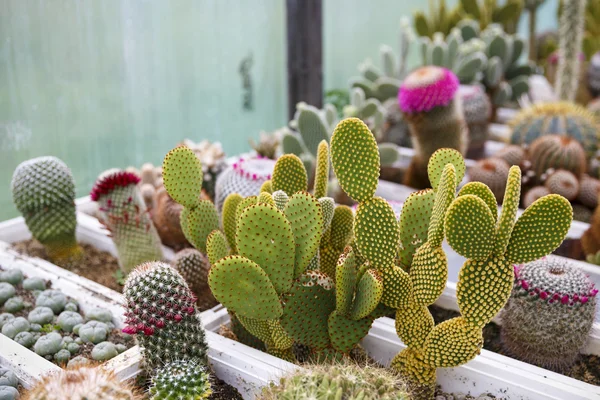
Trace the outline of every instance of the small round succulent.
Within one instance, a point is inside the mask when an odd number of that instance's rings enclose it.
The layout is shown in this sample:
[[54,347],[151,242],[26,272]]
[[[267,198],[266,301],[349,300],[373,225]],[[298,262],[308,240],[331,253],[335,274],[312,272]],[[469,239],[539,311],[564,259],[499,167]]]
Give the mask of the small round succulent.
[[152,400],[199,400],[209,398],[212,393],[210,381],[210,374],[206,367],[191,360],[179,360],[168,363],[157,370],[155,375],[151,379],[150,395]]
[[425,66],[417,69],[406,77],[401,86],[398,95],[398,102],[401,110],[406,114],[418,113],[431,111],[434,107],[444,106],[448,105],[454,98],[459,88],[459,80],[453,72],[445,68],[434,66]]
[[550,175],[546,181],[545,185],[551,193],[560,195],[571,201],[575,199],[579,192],[579,181],[573,173],[565,170],[557,170]]
[[0,282],[0,306],[2,306],[7,300],[11,298],[16,294],[16,290],[14,286],[7,282]]
[[64,310],[67,300],[65,294],[58,290],[48,289],[39,294],[36,299],[36,307],[47,307],[51,309],[57,315]]
[[586,170],[587,166],[586,154],[581,144],[576,140],[570,136],[556,135],[544,135],[533,142],[529,150],[531,165],[532,169],[538,177],[542,177],[550,169],[555,170],[562,169],[573,173],[576,177],[580,177]]
[[12,269],[4,270],[0,271],[0,282],[7,282],[13,285],[17,285],[21,283],[23,280],[23,274],[21,270],[14,268]]
[[99,361],[103,361],[108,360],[117,356],[118,355],[118,351],[115,344],[106,340],[95,345],[93,349],[91,354],[93,359]]
[[562,371],[570,367],[585,344],[594,320],[597,290],[591,280],[579,269],[573,265],[554,257],[548,257],[537,261],[515,267],[515,279],[512,293],[502,315],[502,338],[505,348],[518,359],[553,370]]
[[28,319],[31,324],[35,324],[44,325],[52,322],[54,318],[54,313],[51,308],[43,306],[39,306],[30,311],[28,315]]
[[10,320],[3,324],[2,330],[2,334],[12,339],[19,333],[27,331],[30,329],[30,324],[25,318],[21,317],[17,317]]
[[73,327],[84,322],[83,317],[79,313],[71,311],[63,311],[58,317],[56,322],[63,331],[68,332],[72,332]]
[[580,190],[577,199],[579,202],[587,207],[594,209],[598,206],[598,198],[600,191],[600,180],[591,177],[585,174],[580,180]]

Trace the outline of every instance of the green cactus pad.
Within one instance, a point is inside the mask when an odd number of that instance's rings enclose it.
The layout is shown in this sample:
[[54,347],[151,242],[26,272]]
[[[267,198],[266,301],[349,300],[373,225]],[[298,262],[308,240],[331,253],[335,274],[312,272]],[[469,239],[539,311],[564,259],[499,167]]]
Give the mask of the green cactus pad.
[[258,203],[268,204],[273,206],[277,206],[276,205],[271,194],[270,194],[266,192],[261,192],[258,197],[257,202]]
[[349,315],[351,309],[357,278],[357,268],[354,253],[350,247],[348,247],[345,252],[341,255],[337,264],[335,277],[336,287],[336,312],[343,315]]
[[381,198],[377,197],[369,201],[365,202],[359,204],[356,215],[355,227],[356,243],[361,254],[368,259],[372,267],[382,269],[391,265],[396,255],[399,242],[399,229],[395,214],[389,203]]
[[496,232],[496,240],[494,246],[494,254],[499,255],[504,254],[508,246],[515,223],[517,215],[518,207],[520,201],[521,179],[521,172],[519,166],[512,166],[509,171],[502,208],[498,222]]
[[455,171],[455,177],[456,181],[455,186],[463,179],[466,169],[463,157],[462,157],[461,153],[456,150],[448,148],[442,148],[433,153],[429,160],[427,169],[429,178],[433,189],[437,190],[441,178],[445,167],[448,163],[454,165]]
[[494,225],[496,222],[498,217],[497,204],[496,199],[494,195],[488,186],[480,182],[469,182],[459,190],[458,196],[473,195],[478,197],[485,202],[489,209],[491,213],[494,220]]
[[286,298],[286,302],[281,321],[282,326],[289,335],[297,342],[315,349],[323,349],[329,346],[330,342],[327,326],[329,316],[335,309],[335,293],[333,281],[324,274],[316,271],[309,271],[301,276],[297,282],[295,282]]
[[415,394],[420,393],[425,394],[421,397],[415,397],[417,398],[428,399],[432,397],[433,393],[433,389],[430,385],[435,385],[436,379],[436,371],[435,367],[428,366],[422,362],[422,353],[411,348],[405,348],[393,358],[389,366],[411,381],[411,386],[415,386],[415,383],[419,383],[421,387],[413,387],[412,390]]
[[321,209],[323,217],[323,229],[324,231],[330,228],[332,220],[334,215],[335,209],[335,203],[333,198],[327,197],[322,197],[318,199],[320,206],[321,204]]
[[429,365],[436,368],[447,367],[453,367],[464,364],[474,358],[480,351],[483,346],[483,338],[481,329],[469,324],[463,317],[457,317],[438,324],[431,332],[426,339],[424,347],[424,362]]
[[507,260],[513,263],[528,263],[551,253],[562,243],[570,227],[572,220],[572,207],[567,199],[559,195],[551,194],[536,200],[532,205],[528,207],[515,224],[506,253]]
[[287,203],[289,200],[288,196],[284,191],[281,190],[273,192],[273,198],[276,206],[279,211],[283,212]]
[[300,158],[292,154],[287,154],[280,157],[277,161],[274,168],[272,180],[272,189],[275,191],[282,190],[289,196],[293,195],[294,193],[307,190],[307,172]]
[[273,344],[272,348],[273,347],[284,349],[289,348],[293,345],[293,340],[285,331],[281,325],[280,320],[266,320],[271,332],[271,336]]
[[208,237],[206,246],[207,250],[207,254],[211,265],[215,264],[221,259],[229,255],[229,251],[228,244],[227,240],[225,236],[222,232],[218,230],[214,230]]
[[323,140],[327,141],[329,140],[329,136],[327,128],[324,123],[319,114],[319,110],[310,106],[305,106],[299,110],[297,121],[298,130],[300,133],[308,151],[316,158],[318,154],[318,146]]
[[269,346],[273,346],[274,344],[272,336],[272,332],[268,321],[274,321],[272,320],[268,320],[249,318],[244,316],[240,314],[236,314],[237,319],[248,332]]
[[284,154],[294,154],[300,157],[306,150],[297,134],[287,133],[283,135],[281,144],[282,148]]
[[433,211],[431,216],[428,233],[428,241],[432,247],[440,247],[444,238],[444,223],[446,212],[452,201],[454,199],[456,187],[456,175],[454,166],[451,164],[447,164],[440,180],[436,194]]
[[206,254],[206,241],[209,234],[214,230],[219,229],[219,217],[216,209],[213,203],[208,200],[200,200],[197,205],[192,209],[185,207],[182,211],[180,216],[181,226],[183,232],[187,240],[196,248]]
[[323,140],[319,145],[318,150],[316,161],[316,168],[314,188],[314,196],[317,198],[321,198],[327,195],[327,190],[329,178],[329,147],[327,141]]
[[319,245],[323,228],[323,218],[320,206],[318,200],[307,192],[298,192],[290,197],[285,208],[284,213],[291,226],[294,237],[295,248],[294,269],[294,279],[303,273],[308,265],[319,249]]
[[276,291],[280,294],[285,292],[290,288],[294,275],[294,237],[291,225],[286,219],[284,215],[274,207],[266,204],[256,204],[246,208],[238,220],[236,232],[237,247],[240,255],[248,258],[258,264],[268,275]]
[[271,180],[267,180],[261,185],[260,192],[266,192],[270,194],[274,193],[273,192]]
[[433,210],[435,195],[433,190],[430,189],[411,193],[403,205],[399,220],[400,238],[404,252],[406,260],[402,260],[409,266],[412,261],[413,256],[417,249],[426,242],[427,238],[429,224]]
[[410,275],[413,286],[413,292],[414,300],[417,304],[426,305],[433,304],[442,293],[446,284],[448,273],[448,268],[446,255],[441,247],[432,247],[431,243],[427,242],[417,250],[413,259]]
[[192,150],[185,146],[181,146],[171,150],[165,157],[163,163],[163,176],[164,186],[172,199],[187,208],[192,208],[197,206],[200,200],[200,196],[202,187],[203,175],[202,167],[201,163]]
[[330,240],[333,247],[337,250],[343,250],[349,243],[352,240],[354,223],[354,214],[351,208],[344,205],[340,205],[335,208],[331,225]]
[[320,259],[320,263],[319,270],[324,273],[331,278],[334,279],[336,275],[336,266],[340,255],[340,251],[336,250],[332,246],[327,244],[328,245],[321,246],[319,254]]
[[497,314],[505,304],[511,292],[514,274],[512,265],[503,256],[493,256],[486,260],[467,260],[461,268],[457,285],[457,300],[462,316],[470,323],[481,328]]
[[357,320],[353,320],[334,311],[329,317],[328,321],[328,325],[330,336],[332,346],[337,350],[344,353],[350,352],[368,333],[373,321],[371,318],[364,318]]
[[331,156],[333,168],[342,189],[353,199],[358,202],[368,201],[374,196],[378,183],[380,165],[378,148],[375,138],[364,122],[357,118],[349,118],[341,121],[335,128],[331,141]]
[[382,276],[384,291],[381,300],[381,302],[387,306],[394,308],[407,307],[412,300],[413,290],[409,274],[399,267],[395,265],[392,265],[388,268],[383,269]]
[[236,229],[237,217],[237,209],[240,202],[244,199],[240,194],[234,193],[227,196],[224,203],[222,211],[222,217],[223,229],[231,249],[236,253],[235,233]]
[[[244,257],[238,256],[229,256],[221,260],[211,267],[209,274],[209,285],[216,299],[225,306],[241,316],[258,319],[275,319],[280,317],[283,312],[277,293],[267,274],[258,264]],[[247,301],[255,297],[260,292],[260,302]]]
[[258,196],[251,196],[244,198],[238,205],[236,211],[236,232],[237,230],[237,224],[244,210],[250,206],[255,205],[258,203]]
[[403,342],[408,346],[412,348],[419,349],[424,345],[427,336],[434,327],[434,320],[427,306],[411,303],[407,306],[403,307],[397,309],[395,320],[395,327],[398,335]]
[[456,252],[465,257],[480,260],[486,260],[491,253],[493,249],[495,233],[495,222],[488,206],[482,199],[474,195],[467,194],[459,197],[454,200],[448,209],[445,220],[446,237],[449,244]]
[[383,283],[380,274],[375,270],[369,268],[362,276],[356,287],[356,293],[350,318],[354,320],[358,320],[364,318],[373,312],[379,303],[383,293]]

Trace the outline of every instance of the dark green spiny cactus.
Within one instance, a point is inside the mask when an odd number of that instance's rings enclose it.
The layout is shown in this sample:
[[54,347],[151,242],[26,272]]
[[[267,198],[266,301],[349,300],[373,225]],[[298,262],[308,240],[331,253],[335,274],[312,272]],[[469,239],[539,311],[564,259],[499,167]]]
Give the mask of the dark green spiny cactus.
[[211,388],[210,379],[210,375],[206,367],[191,360],[181,360],[179,361],[169,362],[157,370],[151,380],[151,385],[149,391],[152,400],[197,400],[208,399],[213,392]]

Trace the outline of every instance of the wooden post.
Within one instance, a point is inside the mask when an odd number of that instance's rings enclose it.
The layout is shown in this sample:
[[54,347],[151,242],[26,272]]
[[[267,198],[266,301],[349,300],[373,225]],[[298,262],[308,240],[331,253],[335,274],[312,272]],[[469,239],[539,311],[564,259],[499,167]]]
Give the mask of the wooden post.
[[323,98],[322,48],[322,0],[286,0],[287,28],[287,58],[288,80],[288,101],[289,119],[293,119],[296,109],[296,103],[303,101],[318,108],[322,108]]

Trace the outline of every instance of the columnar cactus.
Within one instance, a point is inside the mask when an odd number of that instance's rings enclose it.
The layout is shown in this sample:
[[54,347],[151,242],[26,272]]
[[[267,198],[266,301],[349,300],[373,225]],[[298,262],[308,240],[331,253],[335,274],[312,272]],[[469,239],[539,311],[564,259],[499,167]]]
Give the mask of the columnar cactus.
[[13,174],[11,185],[13,200],[16,207],[22,215],[33,237],[44,245],[51,259],[55,261],[67,261],[81,256],[82,252],[76,240],[75,189],[74,180],[70,170],[65,163],[54,157],[48,156],[31,159],[18,165]]
[[99,218],[110,232],[119,256],[119,264],[124,273],[128,273],[139,264],[149,261],[161,260],[163,256],[160,239],[142,199],[137,185],[140,180],[139,176],[120,170],[116,169],[107,171],[98,178],[90,194],[91,200],[99,203]]
[[480,182],[489,187],[498,203],[502,201],[506,187],[506,180],[509,175],[510,165],[502,159],[494,157],[482,160],[481,160],[469,169],[469,177],[472,182]]
[[580,60],[579,55],[583,38],[583,33],[585,25],[585,11],[587,0],[571,0],[564,3],[560,19],[558,59],[558,69],[556,77],[555,90],[560,100],[569,101],[573,101],[578,88],[580,69]]
[[192,291],[198,299],[198,303],[203,310],[214,307],[217,303],[208,286],[208,275],[210,268],[210,264],[206,257],[196,249],[183,249],[176,254],[172,262],[173,268],[180,273]]
[[183,209],[183,206],[174,201],[169,195],[164,187],[160,187],[156,192],[154,196],[154,206],[151,212],[152,220],[163,244],[177,250],[190,245],[185,236],[181,227],[180,215]]
[[[512,263],[530,262],[551,252],[561,243],[570,226],[572,211],[569,201],[555,194],[537,200],[517,221],[516,217],[520,198],[520,168],[515,166],[510,169],[502,213],[498,216],[494,195],[484,184],[474,182],[464,185],[455,200],[455,190],[466,169],[460,153],[451,149],[441,149],[432,156],[428,165],[428,173],[434,189],[412,193],[405,203],[398,224],[391,206],[385,200],[374,197],[377,181],[378,162],[373,138],[367,127],[358,120],[348,119],[338,125],[332,139],[332,164],[341,186],[353,199],[359,202],[354,229],[357,250],[367,266],[374,267],[381,276],[383,284],[382,304],[396,309],[396,328],[400,337],[409,346],[392,360],[392,367],[408,378],[416,399],[432,399],[436,368],[457,366],[471,360],[483,346],[482,328],[500,311],[508,299],[513,283]],[[433,319],[427,308],[442,294],[447,278],[447,260],[441,246],[445,237],[452,248],[468,259],[461,269],[457,289],[457,299],[462,316],[434,326]],[[357,163],[355,154],[363,154]],[[399,254],[400,266],[394,261]]]
[[400,108],[409,124],[413,139],[413,146],[416,152],[405,178],[405,184],[417,188],[426,188],[429,184],[427,173],[427,162],[433,153],[440,148],[453,148],[465,154],[468,143],[468,133],[461,106],[461,101],[456,97],[459,85],[457,77],[448,69],[432,66],[418,68],[406,77],[398,93],[398,100]]
[[579,142],[585,150],[588,159],[594,155],[598,148],[598,134],[596,122],[594,116],[583,107],[568,102],[559,102],[555,103],[543,103],[534,105],[522,110],[510,123],[512,131],[510,140],[512,144],[525,145],[529,146],[538,138],[545,135],[554,134],[571,137]]
[[24,397],[25,400],[63,400],[67,399],[74,400],[139,400],[140,398],[129,384],[118,379],[113,373],[109,372],[102,368],[83,367],[72,370],[62,370],[57,374],[50,374],[43,377],[34,387],[27,391]]
[[211,388],[210,379],[210,374],[205,366],[197,363],[192,360],[180,360],[168,363],[157,370],[151,380],[151,385],[149,391],[152,400],[197,400],[208,399],[213,392]]
[[353,364],[340,364],[323,366],[311,365],[299,371],[294,372],[280,379],[279,385],[271,385],[263,389],[262,393],[258,395],[258,400],[307,399],[312,399],[385,400],[408,400],[410,397],[406,390],[406,386],[401,378],[387,370],[370,366],[360,366]]
[[199,313],[196,308],[196,298],[181,275],[167,264],[159,262],[151,262],[140,265],[130,273],[124,286],[124,293],[127,308],[125,326],[122,332],[135,335],[138,342],[142,349],[146,369],[150,371],[169,362],[184,359],[188,359],[206,365],[206,355],[207,347]]
[[501,334],[504,347],[516,358],[548,369],[565,372],[572,365],[585,344],[594,321],[597,290],[591,280],[579,269],[573,265],[554,257],[549,257],[545,259],[514,267],[515,279],[511,296],[502,314]]
[[485,143],[489,137],[488,130],[492,109],[489,99],[480,87],[475,85],[461,85],[459,88],[459,96],[461,97],[463,105],[463,110],[469,133],[469,153],[477,156],[483,154]]
[[531,168],[535,173],[538,178],[543,180],[545,175],[551,170],[563,169],[572,173],[579,178],[586,171],[587,163],[585,151],[579,142],[573,138],[568,136],[554,135],[544,135],[535,140],[532,144],[529,152],[530,156]]

